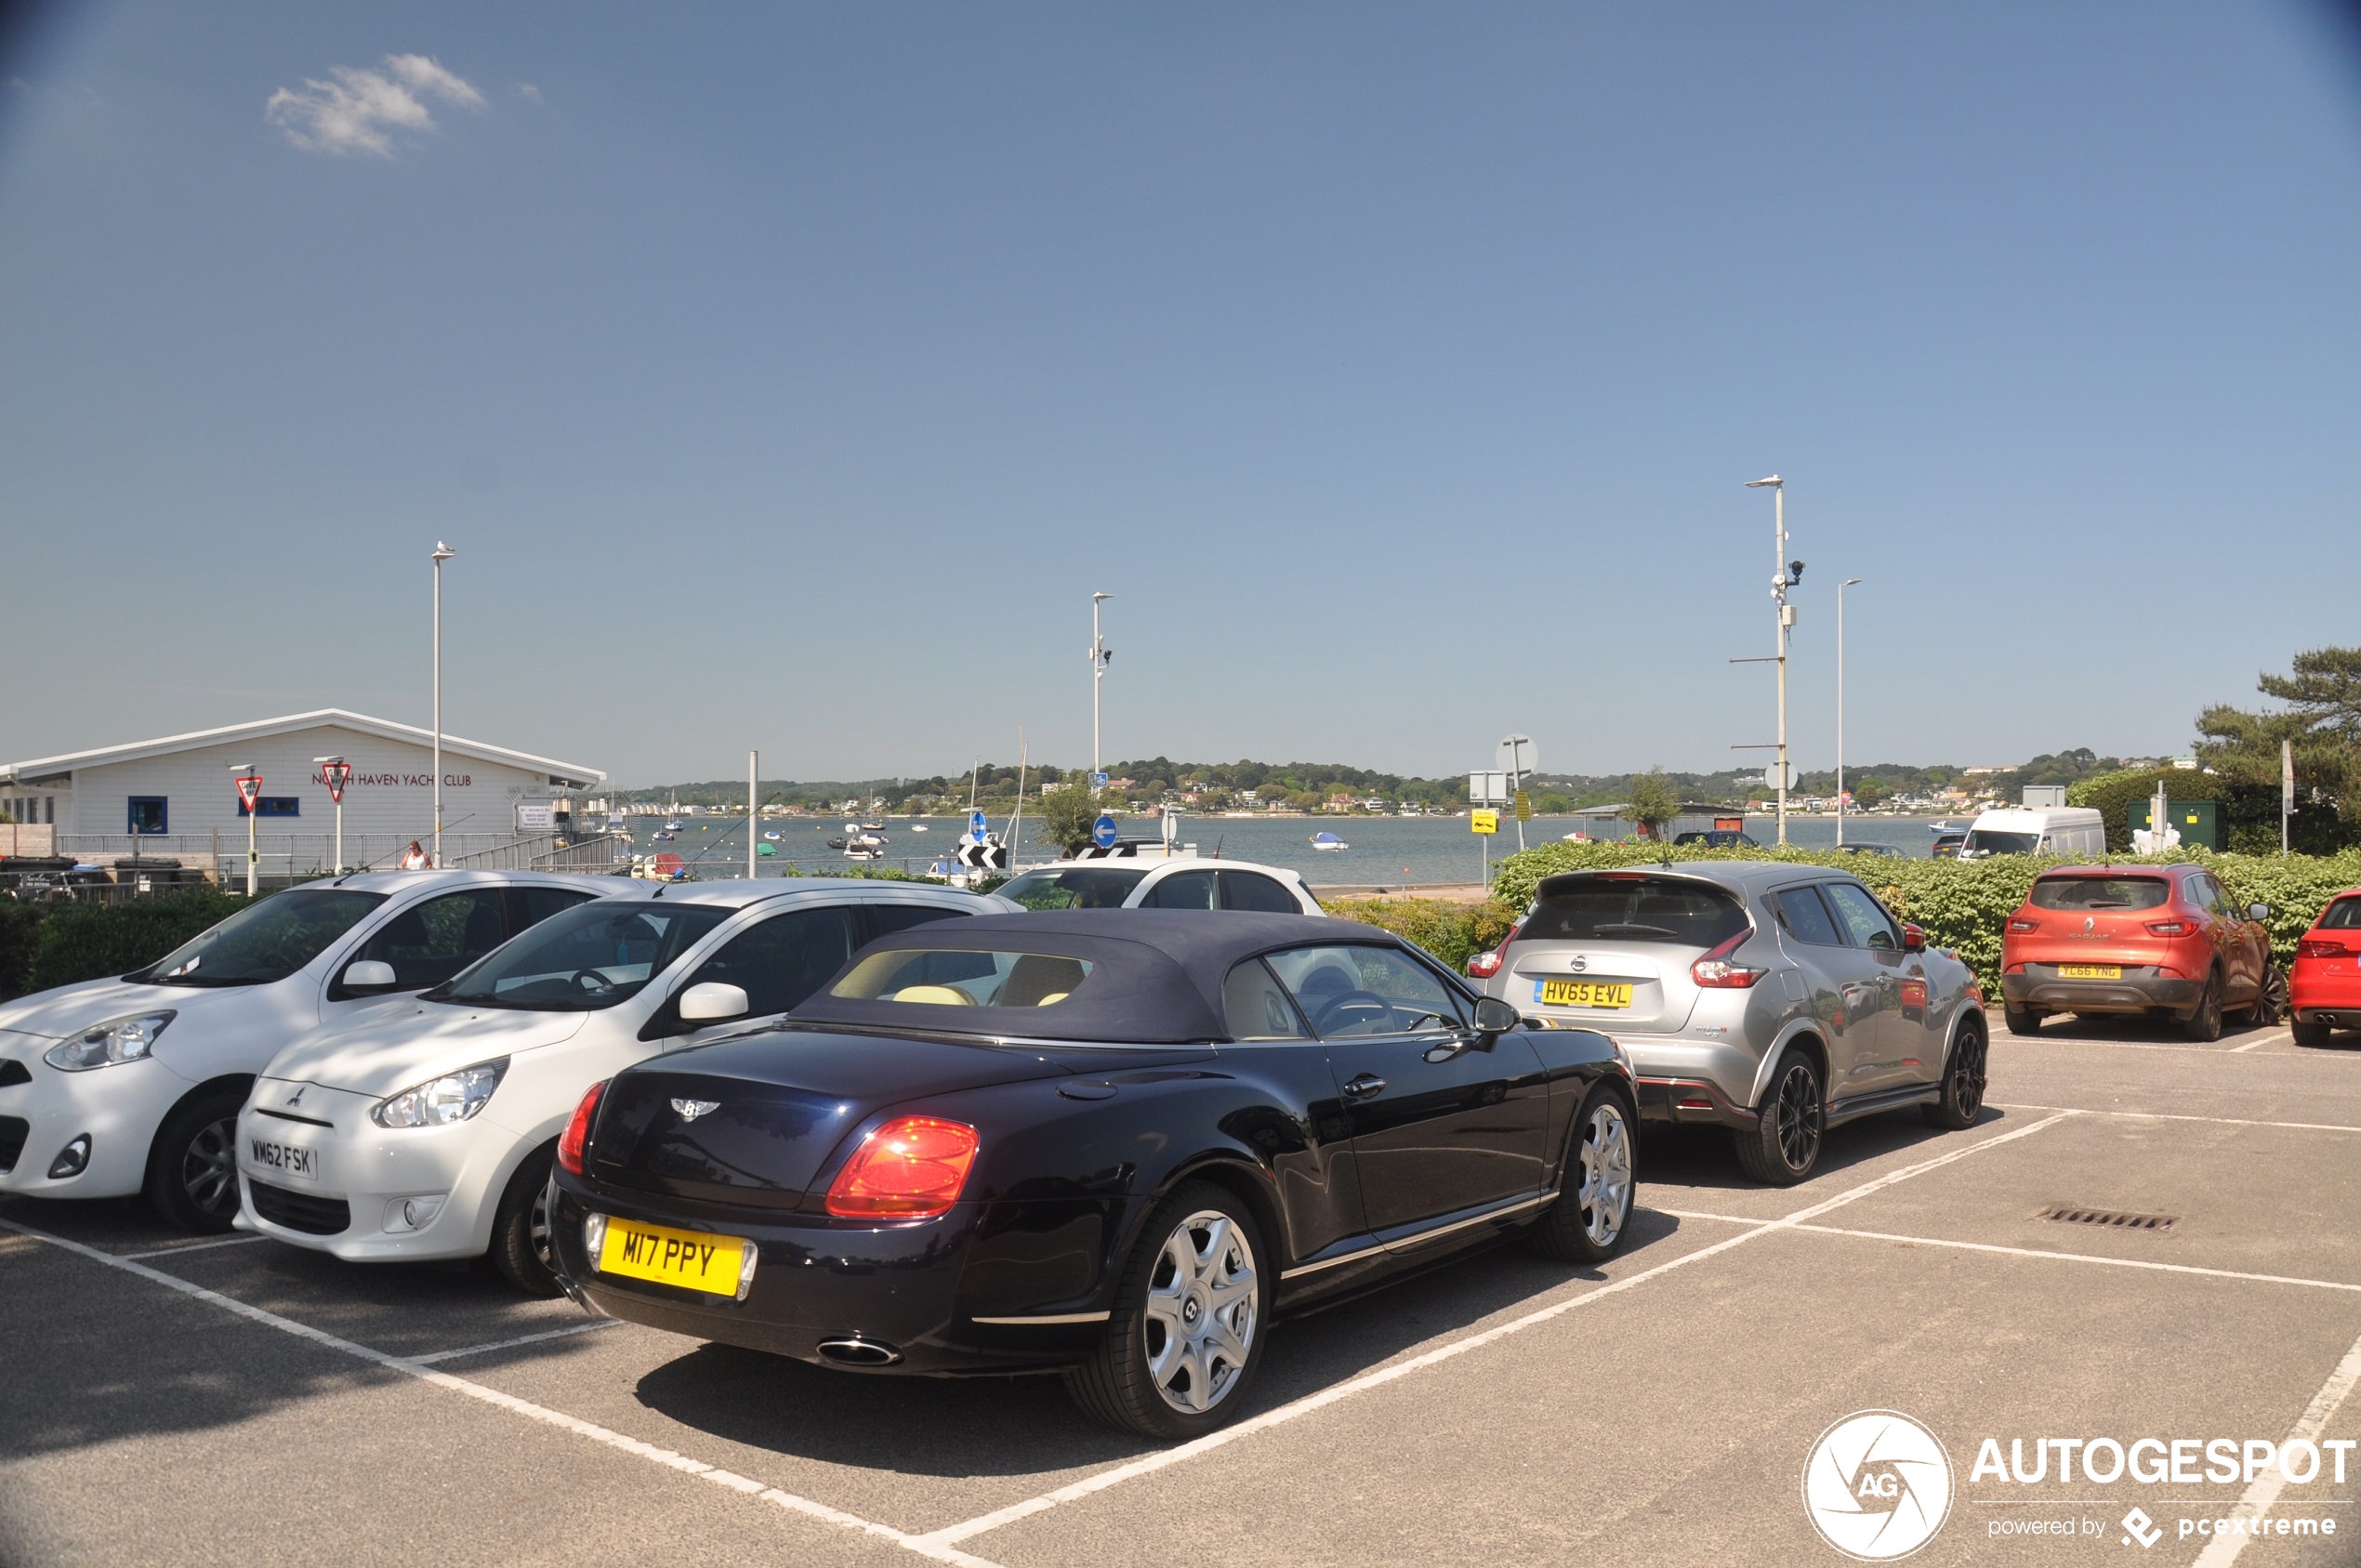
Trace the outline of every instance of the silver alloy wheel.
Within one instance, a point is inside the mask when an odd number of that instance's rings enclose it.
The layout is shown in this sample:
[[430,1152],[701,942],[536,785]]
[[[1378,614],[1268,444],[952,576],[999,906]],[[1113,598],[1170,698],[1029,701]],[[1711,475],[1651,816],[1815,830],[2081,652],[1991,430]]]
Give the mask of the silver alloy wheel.
[[1228,1395],[1246,1368],[1259,1323],[1259,1281],[1250,1245],[1230,1217],[1215,1209],[1190,1214],[1167,1237],[1153,1266],[1144,1308],[1144,1345],[1148,1370],[1158,1393],[1168,1405],[1186,1414],[1205,1414]]
[[1629,1129],[1621,1108],[1610,1099],[1597,1105],[1585,1126],[1579,1149],[1582,1177],[1576,1196],[1585,1233],[1593,1246],[1603,1248],[1614,1243],[1628,1218],[1632,1192],[1632,1155]]
[[553,1267],[550,1235],[549,1213],[550,1184],[546,1182],[536,1191],[528,1211],[528,1247],[534,1259],[546,1270]]
[[180,1175],[182,1189],[196,1209],[218,1219],[235,1215],[240,1204],[235,1156],[235,1114],[204,1125],[191,1139],[182,1156]]

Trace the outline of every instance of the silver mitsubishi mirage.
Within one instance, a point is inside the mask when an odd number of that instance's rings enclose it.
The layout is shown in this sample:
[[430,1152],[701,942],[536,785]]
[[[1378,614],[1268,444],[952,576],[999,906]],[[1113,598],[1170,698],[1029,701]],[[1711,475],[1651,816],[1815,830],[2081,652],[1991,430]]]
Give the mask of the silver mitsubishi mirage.
[[1792,1185],[1814,1173],[1827,1128],[1859,1116],[1916,1104],[1932,1125],[1955,1131],[1973,1125],[1982,1107],[1988,1034],[1980,987],[1968,967],[1894,918],[1859,879],[1840,871],[1780,863],[1698,862],[1550,876],[1504,942],[1469,961],[1469,976],[1541,1025],[1605,1031],[1626,1049],[1638,1083],[1642,1120],[1727,1127],[1746,1172],[1767,1184]]

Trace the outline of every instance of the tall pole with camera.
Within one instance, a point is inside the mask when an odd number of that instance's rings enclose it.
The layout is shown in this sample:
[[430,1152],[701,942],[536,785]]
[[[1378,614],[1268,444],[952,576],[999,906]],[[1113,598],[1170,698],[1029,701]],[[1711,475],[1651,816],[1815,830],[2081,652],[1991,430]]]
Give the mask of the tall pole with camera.
[[1804,562],[1788,560],[1786,554],[1788,539],[1784,524],[1784,481],[1777,474],[1747,483],[1748,488],[1772,488],[1774,500],[1774,572],[1772,584],[1776,626],[1774,663],[1777,667],[1777,727],[1775,775],[1776,796],[1776,843],[1783,848],[1787,843],[1787,794],[1790,778],[1787,740],[1787,634],[1796,623],[1795,608],[1787,600],[1787,589],[1800,584]]
[[432,705],[433,724],[432,831],[432,865],[442,867],[441,834],[442,829],[442,784],[441,695],[441,574],[442,563],[456,555],[448,545],[439,541],[431,556],[433,566]]

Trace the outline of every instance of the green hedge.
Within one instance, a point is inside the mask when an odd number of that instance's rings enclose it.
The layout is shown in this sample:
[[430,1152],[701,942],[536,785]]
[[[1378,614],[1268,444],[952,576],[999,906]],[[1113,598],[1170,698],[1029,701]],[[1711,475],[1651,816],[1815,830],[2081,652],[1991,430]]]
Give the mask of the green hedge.
[[1403,898],[1329,902],[1323,905],[1328,916],[1368,923],[1416,943],[1457,971],[1464,971],[1467,959],[1497,944],[1516,919],[1516,911],[1502,903],[1459,903],[1431,900]]
[[[1558,872],[1702,860],[1767,860],[1838,867],[1854,874],[1878,892],[1898,917],[1923,927],[1932,944],[1955,951],[1997,995],[2005,922],[2040,872],[2076,862],[2048,857],[2005,856],[1970,862],[1860,856],[1835,851],[1708,850],[1693,847],[1662,848],[1612,842],[1547,845],[1507,859],[1499,868],[1494,889],[1496,899],[1513,909],[1529,907],[1540,878]],[[2200,862],[2210,867],[2237,905],[2261,902],[2272,906],[2267,924],[2281,966],[2291,962],[2295,942],[2334,894],[2361,885],[2361,850],[2329,856],[2216,854],[2197,849],[2159,857],[2109,856],[2109,863],[2131,865]]]
[[[2159,781],[2172,801],[2214,801],[2223,850],[2252,855],[2276,855],[2281,842],[2280,791],[2276,784],[2236,783],[2195,771],[2165,769],[2123,771],[2084,780],[2069,788],[2068,803],[2101,810],[2110,852],[2128,855],[2131,848],[2131,824],[2135,811],[2142,815]],[[2288,823],[2288,845],[2298,854],[2328,857],[2361,844],[2361,824],[2346,824],[2331,805],[2299,805]]]
[[125,973],[153,961],[244,906],[244,899],[208,889],[192,889],[112,904],[0,902],[0,1000],[83,981]]

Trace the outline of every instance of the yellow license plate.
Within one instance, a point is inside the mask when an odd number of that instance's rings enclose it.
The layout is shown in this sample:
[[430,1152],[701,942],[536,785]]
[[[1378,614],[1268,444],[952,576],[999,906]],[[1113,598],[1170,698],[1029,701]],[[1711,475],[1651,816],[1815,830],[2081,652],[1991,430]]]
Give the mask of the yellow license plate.
[[1538,982],[1537,1000],[1545,1005],[1589,1007],[1606,1008],[1629,1008],[1631,1005],[1632,988],[1630,983],[1552,979]]
[[601,1272],[635,1277],[716,1295],[735,1297],[738,1291],[745,1244],[737,1239],[610,1219],[597,1264]]
[[2114,965],[2078,965],[2067,964],[2058,966],[2059,978],[2092,980],[2119,980],[2122,976],[2121,967]]

